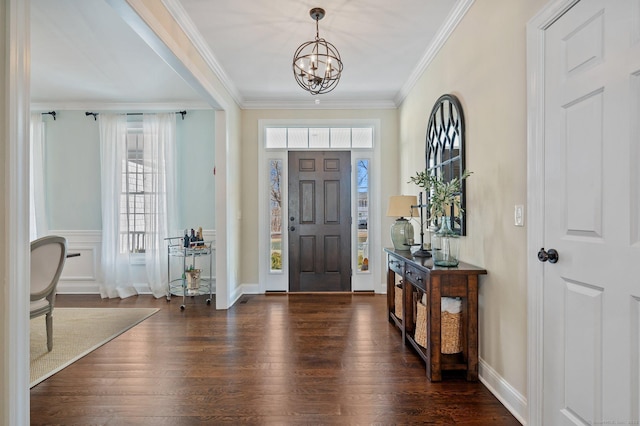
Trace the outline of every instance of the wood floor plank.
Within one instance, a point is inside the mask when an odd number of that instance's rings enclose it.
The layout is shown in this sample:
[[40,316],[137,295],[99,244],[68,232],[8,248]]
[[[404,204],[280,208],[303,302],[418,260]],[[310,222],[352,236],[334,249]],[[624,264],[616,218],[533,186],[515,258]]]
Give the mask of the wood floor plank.
[[124,425],[270,424],[372,424],[519,425],[517,421],[481,383],[471,383],[455,376],[436,384],[426,378],[424,364],[412,349],[403,345],[398,329],[387,321],[386,296],[340,294],[275,295],[245,296],[228,311],[217,311],[204,303],[204,298],[188,298],[185,311],[180,311],[181,297],[170,302],[143,295],[126,299],[103,300],[96,296],[58,295],[56,306],[61,307],[158,307],[159,312],[33,388],[31,392],[31,421],[33,425],[69,424]]

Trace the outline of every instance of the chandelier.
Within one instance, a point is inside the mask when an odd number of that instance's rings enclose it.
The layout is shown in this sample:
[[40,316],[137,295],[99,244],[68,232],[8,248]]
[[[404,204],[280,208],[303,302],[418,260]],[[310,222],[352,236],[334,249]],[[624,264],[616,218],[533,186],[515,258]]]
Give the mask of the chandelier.
[[334,45],[319,37],[318,21],[325,16],[325,11],[321,8],[312,8],[309,13],[312,19],[316,20],[316,35],[315,40],[306,42],[299,46],[295,52],[293,60],[293,70],[296,81],[302,88],[308,91],[313,95],[327,93],[333,90],[338,83],[343,69],[343,64],[341,60],[340,55]]

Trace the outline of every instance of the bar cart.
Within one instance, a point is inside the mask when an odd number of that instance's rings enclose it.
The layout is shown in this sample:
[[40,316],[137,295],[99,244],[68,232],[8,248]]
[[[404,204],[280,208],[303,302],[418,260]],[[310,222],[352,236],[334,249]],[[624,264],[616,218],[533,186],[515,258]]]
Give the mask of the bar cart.
[[[185,247],[183,237],[170,237],[165,239],[167,242],[167,249],[168,259],[167,263],[168,273],[168,284],[167,303],[171,300],[171,295],[182,296],[182,301],[181,310],[185,309],[185,302],[187,295],[192,297],[209,294],[206,300],[207,305],[211,304],[213,292],[213,287],[215,279],[213,267],[213,256],[215,249],[213,245],[213,241],[199,241],[192,243]],[[204,262],[208,256],[209,264],[209,278],[201,278],[200,274],[201,270],[196,268],[196,260],[202,257]],[[171,257],[182,259],[182,270],[180,276],[172,278]]]

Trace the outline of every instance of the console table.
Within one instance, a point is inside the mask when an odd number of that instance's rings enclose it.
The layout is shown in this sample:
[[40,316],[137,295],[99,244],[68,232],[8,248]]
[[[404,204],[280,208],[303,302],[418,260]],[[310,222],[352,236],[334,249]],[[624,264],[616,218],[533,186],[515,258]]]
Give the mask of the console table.
[[[442,381],[442,371],[453,370],[466,371],[466,379],[470,381],[478,381],[478,287],[479,275],[488,273],[484,269],[462,262],[456,267],[448,268],[434,266],[431,258],[413,257],[409,251],[396,251],[390,248],[385,248],[388,266],[387,281],[387,296],[389,321],[395,324],[401,330],[403,342],[414,348],[426,364],[426,375],[432,381]],[[453,354],[441,354],[441,297],[461,297],[462,313],[461,323],[462,331],[462,352]],[[416,343],[414,335],[416,326],[416,301],[420,299],[426,293],[426,315],[427,347],[424,348]],[[403,286],[402,315],[395,316],[395,296],[396,276],[402,277]]]

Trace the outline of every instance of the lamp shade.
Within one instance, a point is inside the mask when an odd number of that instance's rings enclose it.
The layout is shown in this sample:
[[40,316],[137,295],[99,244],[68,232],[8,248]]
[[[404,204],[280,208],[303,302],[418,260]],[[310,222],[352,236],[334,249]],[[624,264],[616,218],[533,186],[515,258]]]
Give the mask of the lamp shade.
[[417,197],[415,196],[399,195],[401,196],[390,196],[389,202],[387,216],[392,217],[417,217],[419,214],[417,208],[413,206],[417,206]]

